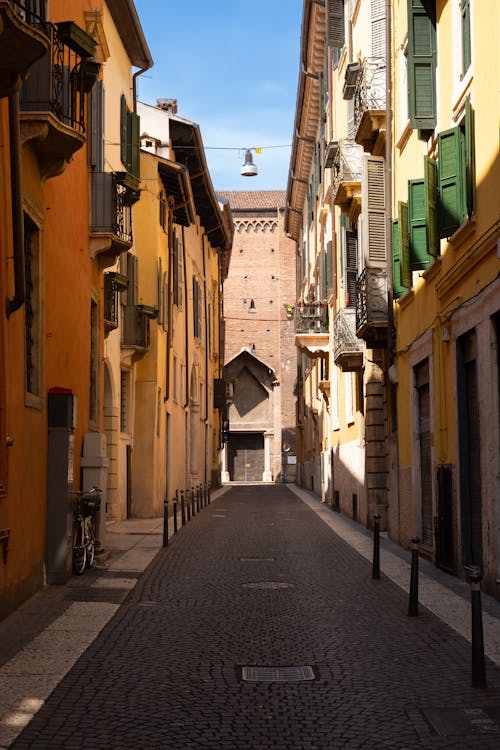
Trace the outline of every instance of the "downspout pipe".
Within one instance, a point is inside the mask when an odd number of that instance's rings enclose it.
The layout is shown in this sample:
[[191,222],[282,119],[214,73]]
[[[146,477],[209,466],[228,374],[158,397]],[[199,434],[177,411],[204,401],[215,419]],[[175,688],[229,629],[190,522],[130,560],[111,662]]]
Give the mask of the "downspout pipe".
[[392,231],[392,127],[393,123],[392,112],[392,27],[391,0],[386,0],[386,139],[385,182],[387,201],[387,230],[388,246],[390,250],[388,254],[387,267],[388,301],[388,349],[390,358],[394,357],[395,347],[394,314],[393,305]]
[[19,104],[19,94],[16,92],[9,95],[9,118],[10,152],[11,194],[12,210],[13,246],[14,288],[14,296],[6,299],[6,313],[7,319],[25,303],[25,268],[24,245],[24,222],[21,177],[21,150]]

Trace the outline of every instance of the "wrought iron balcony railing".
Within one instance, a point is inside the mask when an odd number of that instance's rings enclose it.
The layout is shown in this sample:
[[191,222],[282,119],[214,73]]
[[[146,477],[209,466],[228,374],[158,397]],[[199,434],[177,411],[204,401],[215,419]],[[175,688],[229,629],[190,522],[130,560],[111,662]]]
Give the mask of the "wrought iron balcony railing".
[[47,20],[47,0],[8,0],[14,11],[20,19],[33,26],[41,26],[45,24]]
[[144,307],[140,305],[125,305],[123,309],[123,320],[122,343],[123,347],[132,347],[142,349],[148,349],[150,342],[150,315]]
[[120,176],[111,172],[93,172],[91,176],[91,233],[108,234],[125,245],[123,251],[132,245],[132,213],[129,188],[121,184]]
[[353,141],[345,139],[339,141],[332,165],[333,172],[332,195],[335,205],[341,205],[350,200],[353,196],[353,192],[361,182],[362,163],[363,148]]
[[360,368],[362,365],[363,341],[356,337],[356,309],[353,307],[339,310],[335,317],[333,334],[334,342],[334,362],[344,371],[352,371]]
[[49,47],[49,39],[46,33],[46,2],[22,0],[0,0],[0,98],[6,97],[18,91],[19,85],[25,78],[30,67],[45,54]]
[[328,333],[329,328],[328,317],[328,307],[327,303],[321,302],[314,302],[312,303],[299,303],[296,307],[295,327],[296,333]]
[[365,268],[358,277],[356,284],[356,337],[363,339],[370,347],[386,345],[388,320],[388,298],[387,273],[384,269],[370,268]]
[[104,322],[105,330],[109,331],[117,328],[119,324],[119,314],[120,302],[119,293],[127,288],[128,284],[128,280],[126,276],[115,272],[104,273]]
[[[23,84],[20,94],[20,104],[22,112],[51,113],[63,124],[82,134],[85,132],[85,94],[89,88],[86,59],[92,56],[95,44],[87,34],[73,23],[60,24],[60,31],[51,23],[44,24],[44,32],[50,40],[50,47],[46,54],[31,67],[29,76]],[[73,32],[78,31],[78,36]],[[82,46],[82,41],[86,46]]]
[[354,103],[355,123],[357,128],[365,110],[381,111],[386,109],[386,62],[384,58],[380,57],[368,57],[363,60],[360,74],[358,77],[354,97]]

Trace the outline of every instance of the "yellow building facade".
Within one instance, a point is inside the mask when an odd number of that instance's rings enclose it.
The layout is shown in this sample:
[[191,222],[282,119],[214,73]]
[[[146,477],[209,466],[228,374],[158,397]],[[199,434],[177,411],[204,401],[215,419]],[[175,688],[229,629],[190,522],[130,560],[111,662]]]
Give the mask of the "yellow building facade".
[[[298,438],[302,483],[317,492],[336,509],[368,525],[378,514],[383,528],[406,548],[418,537],[420,553],[460,576],[473,565],[479,568],[488,590],[498,595],[500,555],[498,486],[499,466],[499,211],[494,189],[499,180],[498,107],[498,56],[493,36],[499,20],[497,3],[472,0],[329,1],[304,3],[295,132],[287,194],[287,230],[298,243],[298,309],[307,313],[298,320],[297,343],[304,356],[299,367]],[[320,316],[328,308],[328,334]]]

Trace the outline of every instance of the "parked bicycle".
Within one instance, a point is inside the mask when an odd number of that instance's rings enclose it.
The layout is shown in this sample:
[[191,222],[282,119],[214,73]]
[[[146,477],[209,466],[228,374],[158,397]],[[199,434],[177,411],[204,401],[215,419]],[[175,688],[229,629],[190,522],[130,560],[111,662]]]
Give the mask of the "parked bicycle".
[[101,506],[101,490],[96,487],[92,487],[92,489],[87,491],[80,491],[76,493],[76,504],[73,527],[73,569],[76,574],[80,575],[84,572],[86,568],[91,568],[94,562],[95,554],[96,530],[96,524],[95,517]]

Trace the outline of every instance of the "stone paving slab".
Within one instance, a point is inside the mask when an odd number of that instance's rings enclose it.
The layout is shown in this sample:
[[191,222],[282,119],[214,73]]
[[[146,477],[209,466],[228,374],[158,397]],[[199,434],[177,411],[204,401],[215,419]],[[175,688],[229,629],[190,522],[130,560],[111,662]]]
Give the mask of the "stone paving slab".
[[[216,512],[202,511],[170,544],[159,552],[121,606],[15,741],[14,749],[35,748],[192,750],[319,750],[391,748],[395,750],[494,750],[500,746],[500,670],[488,660],[488,688],[481,691],[470,686],[470,643],[423,606],[419,618],[407,618],[407,594],[384,573],[379,581],[371,580],[371,563],[285,486],[233,487],[217,502]],[[295,674],[311,666],[315,680],[245,681],[243,666],[265,670],[265,674]]]

